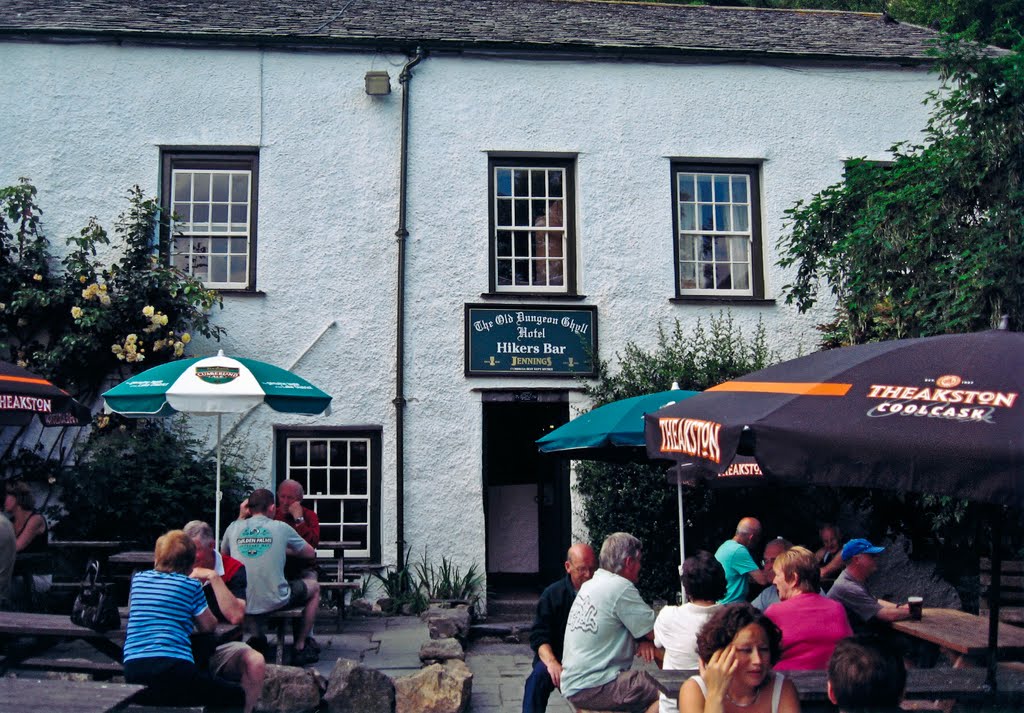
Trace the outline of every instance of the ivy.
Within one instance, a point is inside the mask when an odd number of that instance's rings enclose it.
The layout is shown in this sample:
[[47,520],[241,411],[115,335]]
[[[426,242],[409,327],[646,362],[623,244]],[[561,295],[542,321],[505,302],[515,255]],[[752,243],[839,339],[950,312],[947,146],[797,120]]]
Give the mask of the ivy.
[[66,239],[67,253],[61,261],[54,257],[41,227],[42,211],[36,201],[37,189],[24,178],[18,185],[0,189],[0,357],[46,376],[82,400],[93,401],[109,381],[182,356],[194,333],[218,339],[223,330],[211,322],[210,311],[221,304],[219,295],[194,278],[168,265],[169,259],[154,248],[156,230],[168,227],[158,205],[136,186],[127,193],[128,207],[121,215],[114,229],[120,256],[111,266],[103,265],[96,255],[112,242],[107,232],[94,218],[76,234]]
[[1024,54],[1024,41],[1012,52],[993,54],[950,34],[937,47],[937,66],[942,85],[926,101],[933,107],[922,144],[898,144],[892,147],[893,163],[884,166],[861,159],[850,161],[843,181],[826,188],[787,211],[787,234],[780,240],[781,267],[795,269],[795,279],[784,287],[787,301],[805,312],[816,304],[823,288],[836,298],[835,322],[823,326],[826,346],[995,328],[1005,314],[1012,330],[1024,329]]

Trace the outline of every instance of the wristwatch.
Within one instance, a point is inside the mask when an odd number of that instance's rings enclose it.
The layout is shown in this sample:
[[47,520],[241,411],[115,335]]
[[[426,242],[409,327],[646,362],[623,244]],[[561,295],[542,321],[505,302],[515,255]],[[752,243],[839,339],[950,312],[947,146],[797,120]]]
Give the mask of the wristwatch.
[[299,517],[294,519],[296,523],[300,523],[304,522],[305,518],[303,517]]

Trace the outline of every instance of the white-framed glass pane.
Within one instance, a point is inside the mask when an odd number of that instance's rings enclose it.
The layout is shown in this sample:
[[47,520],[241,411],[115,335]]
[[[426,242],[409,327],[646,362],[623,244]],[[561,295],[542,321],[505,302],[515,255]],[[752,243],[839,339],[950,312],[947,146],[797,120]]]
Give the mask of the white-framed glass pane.
[[[177,236],[172,242],[171,263],[200,279],[210,287],[225,289],[243,289],[249,287],[249,255],[251,238],[252,194],[251,170],[218,170],[174,169],[171,173],[172,213],[174,217],[172,232]],[[194,255],[211,253],[221,255],[231,252],[231,260],[196,260]],[[235,236],[229,246],[225,239],[217,236],[228,234]]]
[[751,176],[747,172],[731,173],[727,170],[708,172],[686,170],[675,173],[678,242],[679,250],[678,279],[680,292],[713,295],[729,294],[748,296],[752,295],[753,256],[750,248],[753,237],[752,229]]
[[[492,197],[494,221],[495,286],[510,291],[565,291],[568,234],[565,212],[565,168],[554,166],[503,166],[494,168],[495,193]],[[509,228],[515,228],[510,237]]]
[[305,504],[317,513],[320,524],[322,540],[348,540],[357,542],[357,547],[345,550],[348,557],[368,557],[370,553],[370,515],[376,504],[372,501],[370,464],[371,440],[363,437],[326,436],[321,438],[288,437],[285,449],[287,459],[286,470],[288,476],[303,485],[305,492]]

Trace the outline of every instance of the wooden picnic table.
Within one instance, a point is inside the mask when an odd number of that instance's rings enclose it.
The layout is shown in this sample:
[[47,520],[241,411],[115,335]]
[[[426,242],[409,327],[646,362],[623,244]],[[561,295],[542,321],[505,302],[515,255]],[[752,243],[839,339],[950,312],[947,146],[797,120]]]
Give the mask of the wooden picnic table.
[[154,561],[154,554],[153,550],[128,550],[111,555],[107,559],[108,563],[117,565],[146,566],[152,568]]
[[60,711],[64,713],[105,713],[118,710],[125,706],[131,697],[144,688],[140,685],[46,679],[16,678],[2,678],[0,682],[0,711],[24,713]]
[[333,580],[322,582],[320,586],[323,592],[333,591],[336,596],[337,607],[336,628],[340,630],[341,621],[345,616],[345,590],[356,590],[360,588],[360,584],[355,582],[349,582],[345,580],[345,550],[361,547],[362,543],[357,541],[344,540],[340,541],[320,541],[317,550],[326,549],[331,551],[331,555],[323,556],[318,553],[317,560],[318,564],[336,564],[336,575]]
[[[921,621],[905,620],[891,623],[893,630],[934,644],[961,657],[976,657],[985,656],[988,650],[988,618],[953,609],[924,607]],[[1000,622],[998,632],[998,657],[1004,660],[1012,660],[1024,657],[1024,629]]]

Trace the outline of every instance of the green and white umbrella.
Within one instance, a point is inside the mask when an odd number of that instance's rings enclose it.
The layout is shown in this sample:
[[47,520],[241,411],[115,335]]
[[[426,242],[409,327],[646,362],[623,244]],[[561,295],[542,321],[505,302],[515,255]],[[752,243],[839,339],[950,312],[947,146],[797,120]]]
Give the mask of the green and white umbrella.
[[262,403],[279,412],[315,415],[328,411],[332,397],[290,371],[257,360],[227,357],[220,350],[217,356],[178,360],[149,369],[128,379],[103,394],[106,405],[111,411],[132,417],[167,417],[179,412],[192,414],[217,416],[217,456],[215,520],[216,534],[220,536],[221,418],[224,413],[243,413]]

